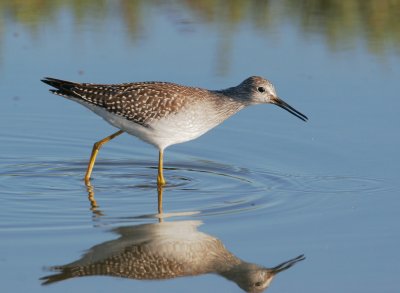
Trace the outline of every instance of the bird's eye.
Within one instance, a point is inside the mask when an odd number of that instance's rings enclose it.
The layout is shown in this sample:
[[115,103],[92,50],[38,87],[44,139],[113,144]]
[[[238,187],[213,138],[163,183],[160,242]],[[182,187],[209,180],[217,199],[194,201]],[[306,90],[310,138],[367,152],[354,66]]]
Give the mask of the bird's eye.
[[260,93],[265,92],[265,88],[263,87],[259,87],[257,88],[258,92],[262,92]]
[[255,285],[256,287],[260,287],[262,284],[262,282],[256,282]]

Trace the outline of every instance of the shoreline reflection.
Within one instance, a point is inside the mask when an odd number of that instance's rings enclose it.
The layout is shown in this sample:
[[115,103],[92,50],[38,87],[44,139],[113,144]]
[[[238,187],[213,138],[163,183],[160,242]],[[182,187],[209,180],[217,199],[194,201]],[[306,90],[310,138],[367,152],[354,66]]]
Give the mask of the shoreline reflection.
[[[25,29],[33,39],[41,38],[42,27],[58,27],[57,23],[63,15],[70,15],[74,33],[79,36],[82,26],[90,25],[101,31],[104,22],[115,19],[123,28],[124,36],[134,47],[149,34],[149,27],[153,27],[160,16],[166,16],[171,25],[181,34],[195,34],[199,27],[213,27],[220,37],[216,47],[217,60],[220,60],[217,68],[220,75],[229,71],[229,56],[234,48],[234,37],[243,25],[250,24],[251,29],[268,39],[275,36],[277,29],[288,24],[298,29],[303,39],[316,35],[322,37],[324,44],[333,51],[340,51],[355,47],[361,43],[373,56],[386,57],[392,54],[398,55],[400,45],[400,24],[398,17],[400,2],[387,0],[375,1],[356,0],[338,1],[308,0],[306,4],[301,1],[290,0],[278,1],[210,1],[199,3],[192,1],[178,1],[173,5],[154,3],[150,1],[99,1],[88,0],[78,1],[29,1],[29,5],[24,1],[0,1],[0,12],[7,12],[7,17],[1,20],[4,29],[0,31],[0,40],[6,43],[6,32],[12,31],[14,38],[18,38],[21,33],[18,27]],[[0,45],[0,54],[4,46]]]

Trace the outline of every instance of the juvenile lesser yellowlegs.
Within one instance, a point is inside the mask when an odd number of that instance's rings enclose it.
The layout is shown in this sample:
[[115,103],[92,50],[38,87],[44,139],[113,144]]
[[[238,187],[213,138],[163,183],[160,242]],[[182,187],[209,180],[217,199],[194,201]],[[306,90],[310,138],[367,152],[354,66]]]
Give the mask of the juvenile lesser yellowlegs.
[[256,264],[244,261],[230,252],[218,238],[199,231],[196,228],[203,223],[199,221],[176,221],[153,224],[144,224],[136,226],[125,226],[113,230],[120,238],[105,242],[92,247],[78,260],[68,264],[51,268],[58,273],[41,278],[43,285],[78,277],[93,276],[111,276],[142,280],[158,280],[214,273],[234,282],[246,292],[263,292],[270,284],[276,274],[286,270],[301,261],[305,259],[304,254],[271,268],[267,268]]
[[100,84],[78,83],[52,78],[46,78],[41,81],[57,89],[50,92],[75,101],[85,106],[102,117],[108,122],[120,130],[94,144],[84,181],[88,184],[98,151],[106,143],[124,132],[131,134],[158,148],[159,156],[157,184],[162,185],[166,183],[163,174],[163,152],[165,148],[171,145],[195,139],[205,133],[245,107],[252,105],[268,103],[277,105],[304,121],[309,120],[306,116],[289,105],[278,97],[271,82],[261,77],[255,76],[248,78],[237,86],[221,90],[209,90],[196,87],[190,87],[167,82],[143,82],[116,84]]

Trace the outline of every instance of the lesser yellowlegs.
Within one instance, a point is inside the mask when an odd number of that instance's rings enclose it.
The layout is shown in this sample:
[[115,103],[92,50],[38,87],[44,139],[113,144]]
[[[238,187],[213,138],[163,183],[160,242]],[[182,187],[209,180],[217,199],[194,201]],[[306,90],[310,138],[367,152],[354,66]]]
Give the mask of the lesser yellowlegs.
[[51,92],[75,101],[85,106],[102,117],[108,122],[120,130],[94,144],[84,181],[88,184],[98,151],[106,143],[124,132],[131,134],[158,148],[159,152],[158,174],[157,181],[160,186],[166,183],[163,174],[163,152],[165,148],[171,145],[195,139],[205,133],[245,107],[252,105],[269,103],[279,106],[304,121],[309,120],[306,116],[289,105],[278,97],[271,82],[261,77],[255,76],[248,78],[237,86],[221,90],[209,90],[196,87],[190,87],[167,82],[142,82],[115,84],[102,84],[78,83],[52,78],[44,78],[43,82],[57,88]]
[[81,259],[65,265],[52,267],[58,273],[41,278],[44,285],[77,277],[94,276],[110,276],[144,280],[157,280],[214,273],[234,282],[246,292],[262,292],[269,286],[275,275],[291,267],[300,261],[305,259],[304,254],[271,268],[267,268],[256,264],[243,261],[228,250],[221,241],[215,237],[199,231],[196,228],[202,223],[198,221],[176,221],[163,223],[121,227],[113,230],[120,238],[99,244],[89,249]]

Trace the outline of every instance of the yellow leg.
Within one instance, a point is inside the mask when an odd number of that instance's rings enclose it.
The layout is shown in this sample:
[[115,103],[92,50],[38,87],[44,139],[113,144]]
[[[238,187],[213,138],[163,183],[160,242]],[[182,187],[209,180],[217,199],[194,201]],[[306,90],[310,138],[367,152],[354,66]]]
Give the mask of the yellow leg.
[[86,173],[84,180],[85,180],[86,185],[90,185],[90,178],[95,162],[97,155],[100,149],[103,145],[111,140],[116,137],[122,134],[125,131],[119,130],[113,134],[97,142],[93,145],[93,147],[90,159]]
[[166,184],[166,182],[163,175],[163,150],[160,150],[159,152],[159,156],[158,171],[157,184],[160,186],[162,186]]
[[104,215],[101,210],[100,210],[96,200],[95,197],[94,187],[90,184],[90,180],[86,185],[88,194],[88,199],[90,203],[91,207],[90,209],[95,217],[102,216]]
[[158,195],[158,212],[160,216],[163,212],[163,206],[162,202],[163,198],[163,186],[159,185],[157,189]]

